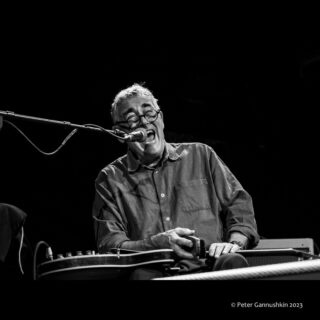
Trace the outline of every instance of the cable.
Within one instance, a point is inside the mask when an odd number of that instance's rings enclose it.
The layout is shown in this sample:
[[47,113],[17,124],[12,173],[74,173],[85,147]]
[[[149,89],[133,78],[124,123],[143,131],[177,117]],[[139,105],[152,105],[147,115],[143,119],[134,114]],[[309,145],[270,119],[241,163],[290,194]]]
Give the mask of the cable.
[[39,241],[36,245],[33,258],[33,280],[37,280],[37,255],[39,248],[42,244],[46,245],[46,247],[50,249],[51,252],[51,249],[47,242],[43,241]]
[[78,130],[79,129],[74,129],[63,141],[59,147],[55,150],[51,152],[45,152],[43,151],[32,142],[18,127],[9,121],[5,120],[4,121],[12,126],[28,141],[36,150],[43,154],[48,156],[53,155],[59,151],[65,144]]
[[18,255],[18,259],[20,270],[23,276],[24,272],[22,267],[21,258],[21,251],[23,243],[24,235],[24,230],[22,225],[21,230],[21,236],[19,248]]
[[[78,130],[79,129],[75,129],[69,133],[69,134],[63,141],[59,147],[55,150],[51,152],[46,152],[42,150],[37,146],[15,125],[9,121],[7,120],[2,120],[5,122],[9,124],[17,130],[34,148],[42,154],[49,156],[53,155],[59,151],[66,143]],[[102,127],[98,125],[92,124],[84,124],[84,126],[89,126],[98,128],[102,131],[107,133],[119,139],[126,139],[123,137],[127,134],[126,133],[122,131],[117,129],[115,130],[109,130]]]

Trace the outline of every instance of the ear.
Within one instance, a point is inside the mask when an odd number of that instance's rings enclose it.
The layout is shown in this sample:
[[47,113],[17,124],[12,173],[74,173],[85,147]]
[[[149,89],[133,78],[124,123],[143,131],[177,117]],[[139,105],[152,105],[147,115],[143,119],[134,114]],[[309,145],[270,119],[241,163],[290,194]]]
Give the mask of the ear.
[[[113,127],[112,125],[112,130],[116,130],[116,129],[120,130],[119,126],[115,125]],[[124,143],[127,142],[121,139],[116,138],[118,139],[117,140],[121,143]]]
[[164,112],[160,111],[160,115],[163,123],[163,128],[164,126],[164,118],[163,113]]

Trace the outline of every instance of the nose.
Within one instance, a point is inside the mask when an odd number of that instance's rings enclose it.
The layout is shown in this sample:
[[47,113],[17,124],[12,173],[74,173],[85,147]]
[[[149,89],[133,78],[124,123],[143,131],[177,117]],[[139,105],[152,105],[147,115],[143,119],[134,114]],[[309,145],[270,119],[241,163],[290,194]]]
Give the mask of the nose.
[[140,123],[144,125],[149,123],[146,119],[146,118],[143,114],[140,118]]

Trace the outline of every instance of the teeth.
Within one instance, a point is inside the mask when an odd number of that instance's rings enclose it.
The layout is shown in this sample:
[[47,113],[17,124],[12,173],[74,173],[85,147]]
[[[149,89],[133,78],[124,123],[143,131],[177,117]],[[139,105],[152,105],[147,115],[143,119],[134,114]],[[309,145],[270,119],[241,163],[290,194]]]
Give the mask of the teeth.
[[155,132],[153,130],[149,130],[148,132],[147,130],[147,139],[149,140],[146,140],[150,142],[153,141],[155,138]]
[[147,143],[151,142],[155,140],[156,136],[155,130],[151,129],[147,129],[149,130],[146,130],[147,135],[147,139],[146,141]]

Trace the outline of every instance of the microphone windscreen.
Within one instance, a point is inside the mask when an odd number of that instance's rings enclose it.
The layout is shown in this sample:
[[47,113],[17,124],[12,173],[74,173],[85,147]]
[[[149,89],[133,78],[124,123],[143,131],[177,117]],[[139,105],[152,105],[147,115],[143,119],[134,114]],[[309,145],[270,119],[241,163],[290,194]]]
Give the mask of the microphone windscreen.
[[139,138],[139,141],[143,142],[144,141],[147,139],[147,132],[143,127],[142,129],[138,130],[142,132],[142,134],[141,141]]

